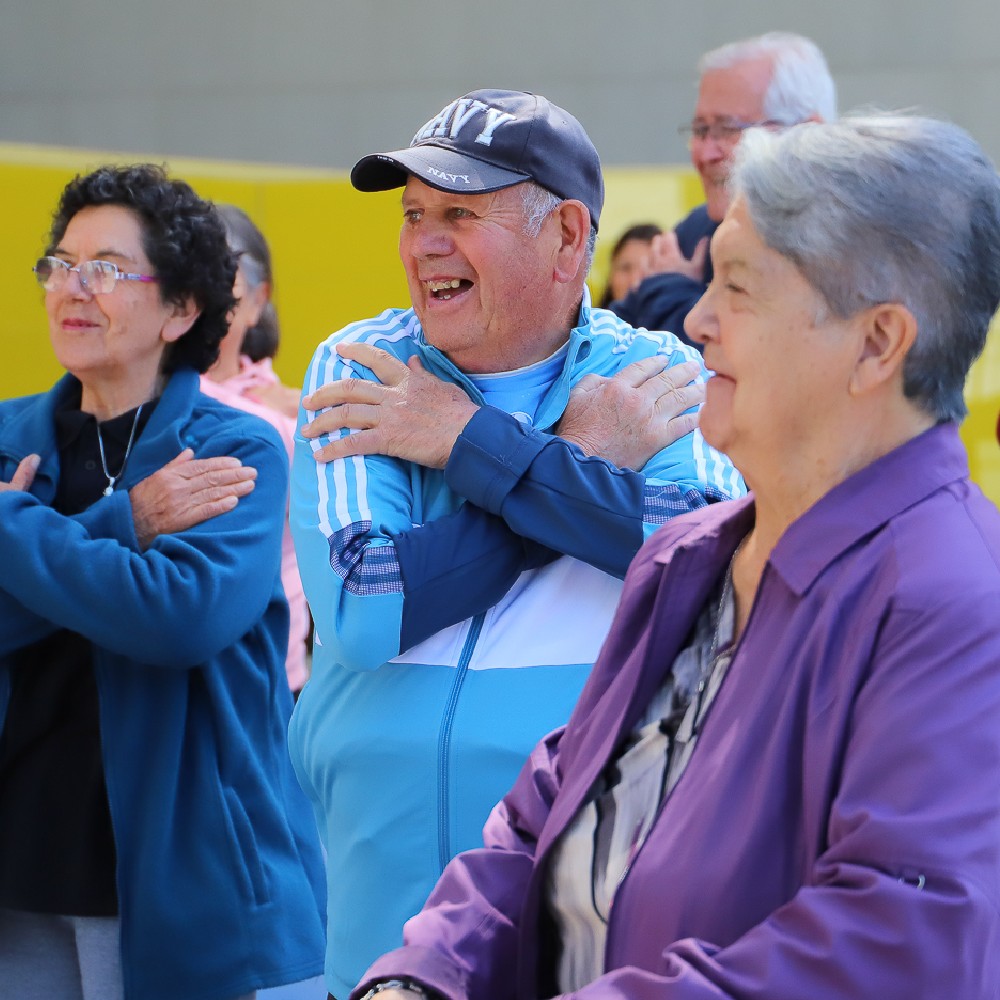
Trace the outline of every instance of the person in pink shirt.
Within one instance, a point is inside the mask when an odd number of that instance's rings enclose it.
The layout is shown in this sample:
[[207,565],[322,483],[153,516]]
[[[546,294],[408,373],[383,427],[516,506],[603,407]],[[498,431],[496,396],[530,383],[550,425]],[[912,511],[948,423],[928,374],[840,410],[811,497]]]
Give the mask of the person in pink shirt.
[[[218,360],[201,378],[202,392],[234,407],[260,416],[276,427],[284,442],[291,462],[297,408],[298,392],[282,384],[272,369],[271,360],[278,347],[279,333],[276,313],[269,299],[273,283],[270,252],[264,236],[248,216],[236,206],[219,205],[218,209],[225,223],[230,247],[238,256],[238,268],[234,286],[237,305],[232,314],[228,333],[221,343]],[[310,621],[286,516],[286,525],[283,537],[281,574],[290,613],[290,626],[286,669],[290,689],[297,694],[309,676],[306,653]]]

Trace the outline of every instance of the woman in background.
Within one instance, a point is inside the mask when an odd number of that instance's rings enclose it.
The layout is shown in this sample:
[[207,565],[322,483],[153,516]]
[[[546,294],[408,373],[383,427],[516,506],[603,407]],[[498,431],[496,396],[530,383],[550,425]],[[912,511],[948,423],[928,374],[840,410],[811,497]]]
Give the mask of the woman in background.
[[661,227],[654,223],[640,223],[630,227],[623,232],[616,241],[611,251],[608,281],[596,305],[602,308],[610,308],[612,303],[622,299],[629,291],[640,283],[647,272],[651,244],[654,237],[662,233]]
[[[218,210],[225,225],[229,247],[236,257],[238,266],[233,291],[237,304],[230,316],[228,331],[220,344],[218,360],[201,377],[202,391],[223,402],[261,417],[273,425],[279,433],[287,451],[290,466],[293,453],[298,393],[280,383],[271,367],[271,359],[277,351],[279,340],[277,316],[270,299],[273,283],[270,251],[264,236],[245,212],[233,205],[219,205]],[[307,680],[307,643],[310,621],[287,519],[287,501],[282,546],[282,581],[289,606],[290,623],[286,662],[286,673],[290,689],[297,694]]]

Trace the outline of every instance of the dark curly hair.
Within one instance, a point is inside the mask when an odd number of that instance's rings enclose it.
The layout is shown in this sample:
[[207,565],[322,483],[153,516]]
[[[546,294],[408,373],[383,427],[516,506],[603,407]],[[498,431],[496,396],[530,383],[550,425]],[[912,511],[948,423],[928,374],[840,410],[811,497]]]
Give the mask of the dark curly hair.
[[235,305],[233,287],[237,265],[236,258],[229,250],[224,225],[213,203],[200,198],[186,182],[170,178],[162,167],[148,163],[119,166],[105,165],[86,175],[78,175],[65,187],[53,217],[46,253],[51,254],[61,241],[73,216],[89,206],[119,205],[133,210],[140,219],[143,246],[157,277],[162,302],[181,305],[190,297],[201,311],[190,330],[169,347],[162,363],[166,375],[186,365],[204,373],[218,357],[219,345],[228,328],[228,315]]

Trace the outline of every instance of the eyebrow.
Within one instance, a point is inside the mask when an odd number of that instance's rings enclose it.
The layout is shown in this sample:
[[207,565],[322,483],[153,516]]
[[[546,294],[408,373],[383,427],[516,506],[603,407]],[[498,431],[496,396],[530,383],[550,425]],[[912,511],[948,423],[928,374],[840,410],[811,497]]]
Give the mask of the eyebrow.
[[[93,257],[87,258],[98,260],[110,257],[115,257],[137,264],[139,259],[126,252],[112,247],[98,249]],[[71,257],[74,256],[70,251],[66,250],[63,246],[59,245],[53,249],[53,253]]]

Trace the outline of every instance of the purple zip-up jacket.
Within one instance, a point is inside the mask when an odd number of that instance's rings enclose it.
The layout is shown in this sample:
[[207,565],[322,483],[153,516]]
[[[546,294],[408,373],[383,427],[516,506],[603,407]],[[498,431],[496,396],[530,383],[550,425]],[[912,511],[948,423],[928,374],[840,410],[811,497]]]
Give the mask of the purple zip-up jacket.
[[[656,1000],[978,1000],[1000,996],[1000,514],[969,480],[965,454],[953,424],[927,431],[846,480],[788,528],[768,560],[746,628],[686,769],[616,893],[608,928],[604,975],[580,991],[581,997]],[[623,597],[601,656],[566,727],[538,745],[511,792],[494,810],[484,831],[485,848],[460,855],[448,866],[424,909],[406,925],[405,946],[375,962],[354,996],[374,980],[405,975],[454,1000],[527,1000],[551,994],[554,944],[544,896],[546,857],[661,681],[754,516],[752,498],[712,506],[671,521],[647,542],[630,568]]]

